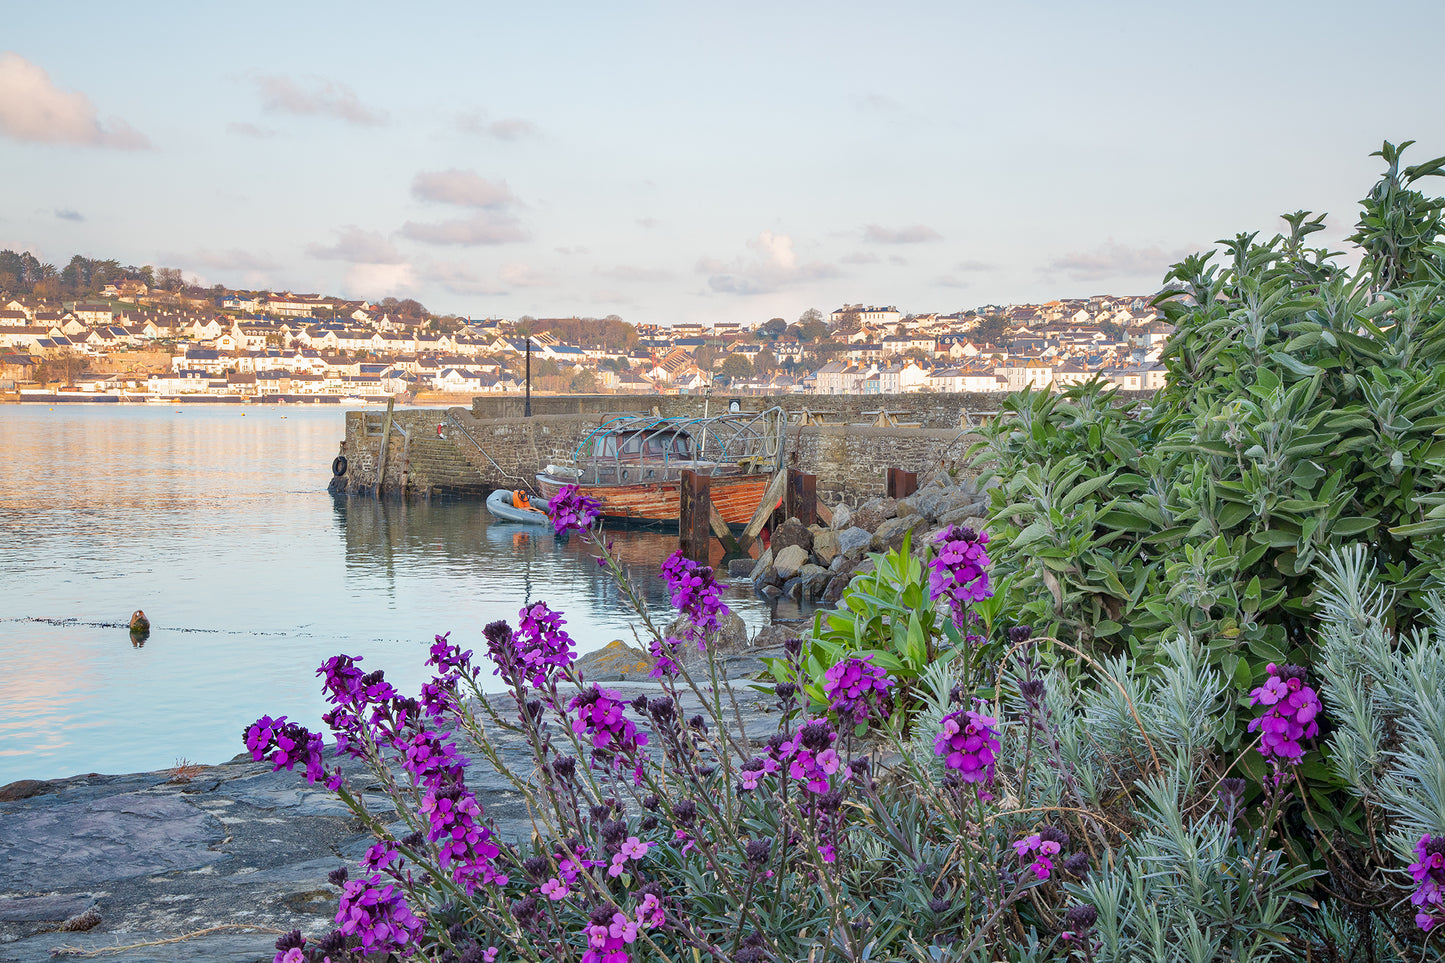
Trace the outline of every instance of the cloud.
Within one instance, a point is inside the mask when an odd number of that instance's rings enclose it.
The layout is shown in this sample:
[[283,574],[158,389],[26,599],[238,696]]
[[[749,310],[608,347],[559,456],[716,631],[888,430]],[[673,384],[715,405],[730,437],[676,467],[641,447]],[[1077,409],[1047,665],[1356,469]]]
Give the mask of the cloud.
[[1048,263],[1044,270],[1049,273],[1060,273],[1079,281],[1092,281],[1128,277],[1150,277],[1157,280],[1163,277],[1169,265],[1184,258],[1189,252],[1188,248],[1166,249],[1161,245],[1134,248],[1121,244],[1110,238],[1105,243],[1090,251],[1068,253]]
[[415,198],[460,206],[493,209],[503,209],[518,202],[505,182],[490,182],[471,171],[450,168],[450,170],[418,173],[413,180],[411,191]]
[[673,272],[665,269],[630,265],[616,265],[609,267],[600,267],[596,269],[595,273],[601,276],[620,281],[631,282],[658,282],[672,280],[675,276]]
[[255,254],[236,248],[224,250],[216,250],[202,249],[187,257],[174,257],[174,261],[197,264],[217,270],[266,271],[276,268],[280,265],[268,256],[263,254]]
[[994,271],[998,269],[998,265],[993,263],[975,260],[964,260],[955,264],[953,270],[959,273],[970,273]]
[[659,226],[659,222],[657,219],[650,217],[636,219],[635,223],[639,226],[645,229],[653,229]]
[[55,217],[59,219],[76,222],[81,222],[86,219],[82,214],[75,210],[67,208],[63,208],[54,210]]
[[232,122],[227,124],[226,129],[228,133],[260,139],[272,138],[277,134],[275,130],[247,122]]
[[573,245],[571,246],[562,246],[555,248],[557,253],[569,256],[584,255],[590,253],[589,248],[581,245]]
[[855,107],[863,111],[890,114],[900,114],[904,112],[903,105],[898,101],[888,96],[875,93],[854,96]]
[[868,224],[863,231],[864,240],[871,243],[892,244],[914,244],[941,240],[942,236],[934,229],[925,225],[917,224],[895,229],[891,229],[875,224]]
[[819,262],[798,263],[791,236],[764,231],[747,243],[756,254],[752,259],[740,258],[730,263],[705,258],[699,261],[697,270],[708,275],[708,285],[715,292],[747,295],[769,293],[788,286],[818,279],[836,277],[839,272],[833,265]]
[[122,120],[111,118],[103,126],[90,99],[83,93],[62,91],[53,84],[45,70],[13,52],[0,53],[0,133],[21,141],[131,150],[151,148],[151,143],[147,137]]
[[406,222],[399,233],[406,238],[428,244],[472,246],[505,244],[529,240],[531,236],[512,215],[504,212],[483,211],[469,218],[449,220],[431,223]]
[[935,278],[933,283],[943,287],[956,288],[966,288],[970,286],[970,282],[964,281],[950,275],[943,275]]
[[870,252],[854,252],[840,258],[840,263],[855,265],[860,265],[877,263],[880,259],[877,255]]
[[509,263],[501,266],[498,272],[498,277],[504,284],[514,287],[539,287],[546,286],[552,283],[550,278],[539,273],[525,263]]
[[505,286],[492,281],[485,280],[469,267],[453,262],[429,262],[422,266],[418,273],[423,280],[439,284],[453,294],[469,296],[484,295],[498,295],[507,293]]
[[532,122],[522,118],[505,118],[494,121],[488,121],[483,113],[476,111],[457,116],[456,127],[463,133],[489,137],[501,141],[512,142],[532,137],[540,136],[540,129]]
[[415,270],[408,264],[363,263],[354,265],[346,271],[346,284],[348,293],[373,299],[379,297],[391,296],[413,290],[416,286]]
[[320,259],[347,261],[356,264],[385,265],[399,265],[404,261],[394,246],[377,232],[364,230],[354,225],[347,225],[337,230],[338,242],[328,247],[314,242],[306,247],[306,252],[309,256]]
[[304,116],[328,116],[361,125],[374,126],[385,123],[385,115],[362,104],[353,89],[346,85],[314,78],[309,81],[309,89],[304,89],[290,78],[279,75],[263,75],[256,80],[264,111],[278,113],[286,113]]

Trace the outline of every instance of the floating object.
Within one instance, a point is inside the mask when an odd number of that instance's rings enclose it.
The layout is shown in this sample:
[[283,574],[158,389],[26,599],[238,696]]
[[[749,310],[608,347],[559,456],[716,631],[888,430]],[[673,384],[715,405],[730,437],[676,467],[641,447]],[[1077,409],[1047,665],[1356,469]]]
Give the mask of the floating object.
[[150,629],[150,621],[142,610],[136,610],[133,614],[130,621],[129,626],[132,631],[139,631],[148,632]]
[[489,494],[485,504],[490,513],[499,520],[527,524],[545,525],[550,523],[550,517],[544,512],[534,508],[518,508],[513,503],[513,492],[505,490],[497,490]]
[[550,500],[563,486],[572,485],[599,502],[602,517],[646,523],[678,523],[681,509],[682,472],[689,471],[708,478],[711,502],[727,525],[739,526],[749,523],[781,466],[786,413],[776,406],[758,413],[738,412],[704,418],[666,418],[655,416],[623,416],[604,423],[579,443],[570,466],[549,465],[536,477],[540,494]]

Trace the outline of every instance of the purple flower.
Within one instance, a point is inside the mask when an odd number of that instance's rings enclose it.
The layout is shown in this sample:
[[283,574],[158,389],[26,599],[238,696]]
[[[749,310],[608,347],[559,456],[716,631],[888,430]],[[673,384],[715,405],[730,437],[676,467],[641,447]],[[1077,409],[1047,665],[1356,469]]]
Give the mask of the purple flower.
[[373,874],[366,877],[349,881],[345,884],[335,920],[344,935],[358,937],[365,954],[394,952],[403,957],[415,949],[424,926],[423,921],[413,914],[399,887],[389,883],[383,884],[380,874]]
[[561,627],[566,623],[560,613],[552,611],[545,603],[540,602],[522,609],[519,614],[519,625],[515,635],[504,633],[512,651],[496,659],[498,666],[497,673],[510,683],[515,684],[515,679],[523,679],[538,687],[544,687],[557,670],[567,668],[575,659],[574,642]]
[[1019,857],[1027,860],[1031,854],[1035,856],[1029,866],[1038,880],[1046,880],[1050,877],[1053,867],[1052,857],[1057,856],[1062,848],[1059,840],[1051,837],[1051,833],[1047,832],[1030,835],[1012,844]]
[[318,733],[313,733],[299,724],[287,723],[285,715],[274,720],[267,716],[263,716],[248,728],[245,734],[245,743],[255,761],[267,759],[273,763],[273,771],[292,770],[298,762],[304,762],[307,782],[315,784],[324,776],[324,738]]
[[955,624],[962,629],[968,605],[993,595],[985,569],[991,564],[985,549],[988,538],[987,534],[951,524],[935,538],[935,553],[929,562],[929,600],[936,602],[941,598],[947,602]]
[[598,500],[582,494],[578,486],[566,485],[561,488],[548,503],[548,512],[552,519],[556,533],[560,535],[573,530],[580,531],[589,529],[599,516],[600,504]]
[[622,697],[614,691],[602,689],[594,684],[571,700],[568,707],[578,712],[571,729],[578,735],[590,739],[593,749],[593,761],[619,769],[629,760],[634,764],[634,783],[641,785],[642,764],[638,753],[648,742],[647,734],[639,733],[634,723],[624,717]]
[[936,755],[943,756],[945,766],[956,771],[963,782],[991,785],[994,779],[996,754],[1000,751],[996,718],[984,715],[973,710],[960,710],[943,717],[934,745]]
[[833,745],[838,736],[825,720],[814,720],[801,726],[794,738],[781,744],[778,750],[781,757],[788,762],[788,773],[794,779],[804,781],[809,792],[820,795],[829,791],[829,778],[839,770],[841,761]]
[[1417,887],[1410,900],[1417,908],[1416,923],[1419,928],[1428,931],[1445,921],[1445,837],[1434,837],[1425,833],[1413,848],[1418,860],[1408,867]]
[[831,710],[844,720],[850,719],[855,725],[866,724],[871,717],[886,719],[892,710],[889,690],[894,684],[883,668],[871,664],[871,654],[860,658],[849,658],[832,666],[825,674],[824,693],[829,701]]
[[[661,566],[661,573],[666,581],[673,606],[690,620],[701,633],[713,632],[719,628],[719,618],[728,616],[730,610],[721,600],[722,589],[714,579],[712,567],[700,565],[684,556],[680,550],[667,558]],[[704,651],[705,641],[700,634],[696,639],[700,651]]]
[[1263,685],[1250,692],[1250,704],[1267,706],[1265,713],[1249,723],[1248,730],[1263,732],[1259,750],[1266,758],[1296,765],[1302,758],[1304,751],[1299,741],[1317,736],[1319,728],[1315,720],[1322,706],[1315,690],[1304,684],[1305,671],[1302,667],[1270,663],[1267,667],[1269,677]]
[[481,884],[505,885],[509,878],[495,869],[494,862],[500,854],[500,849],[492,839],[492,830],[482,822],[482,809],[474,795],[458,781],[449,785],[428,790],[419,811],[427,821],[427,838],[438,845],[438,862],[443,869],[449,869],[454,880],[470,894]]

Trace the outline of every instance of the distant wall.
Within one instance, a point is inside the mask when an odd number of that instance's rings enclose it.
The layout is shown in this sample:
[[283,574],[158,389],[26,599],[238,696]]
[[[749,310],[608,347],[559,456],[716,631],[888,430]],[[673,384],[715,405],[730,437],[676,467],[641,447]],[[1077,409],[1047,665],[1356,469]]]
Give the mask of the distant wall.
[[[539,414],[529,419],[517,417],[478,419],[462,408],[444,409],[397,409],[394,422],[408,432],[408,440],[393,431],[383,483],[384,492],[425,497],[436,494],[482,495],[495,488],[533,487],[533,476],[549,464],[568,464],[584,437],[605,418],[604,414]],[[923,473],[941,465],[956,466],[975,436],[956,429],[883,428],[841,425],[788,427],[785,440],[786,464],[817,475],[817,491],[829,505],[846,502],[853,506],[884,491],[886,470],[892,466]],[[352,493],[371,491],[376,482],[382,412],[347,412],[344,449],[349,471],[332,489]]]
[[[997,393],[915,393],[884,395],[823,395],[801,394],[768,395],[767,396],[714,394],[706,399],[708,414],[724,413],[732,401],[737,401],[743,410],[756,411],[777,405],[792,413],[805,409],[833,421],[868,424],[881,409],[894,414],[901,421],[919,423],[922,427],[944,429],[960,427],[960,412],[976,413],[997,411],[1004,396]],[[533,415],[650,412],[655,408],[664,417],[702,415],[705,398],[694,395],[597,395],[534,395],[531,402]],[[473,398],[471,412],[477,419],[522,418],[525,399],[513,396],[478,396]],[[1119,392],[1120,400],[1148,400],[1155,392]]]

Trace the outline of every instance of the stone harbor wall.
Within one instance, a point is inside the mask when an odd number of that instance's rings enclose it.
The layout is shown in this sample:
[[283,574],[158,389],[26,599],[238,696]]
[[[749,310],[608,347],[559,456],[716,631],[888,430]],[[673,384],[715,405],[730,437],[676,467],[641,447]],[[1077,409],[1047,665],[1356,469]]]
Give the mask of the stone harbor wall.
[[[533,476],[550,464],[569,464],[580,442],[610,413],[558,414],[482,419],[463,409],[408,409],[396,409],[393,422],[407,435],[392,431],[382,483],[382,493],[426,497],[436,494],[482,495],[496,488],[534,487]],[[855,505],[884,491],[886,470],[892,466],[925,474],[940,466],[955,468],[976,436],[958,429],[876,428],[865,424],[789,426],[785,439],[785,463],[817,476],[817,490],[827,504]],[[345,474],[332,479],[331,491],[350,494],[371,493],[376,485],[384,412],[347,412],[345,438],[339,451],[347,460]]]

